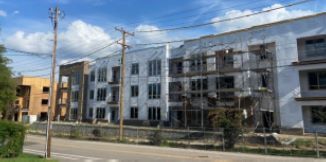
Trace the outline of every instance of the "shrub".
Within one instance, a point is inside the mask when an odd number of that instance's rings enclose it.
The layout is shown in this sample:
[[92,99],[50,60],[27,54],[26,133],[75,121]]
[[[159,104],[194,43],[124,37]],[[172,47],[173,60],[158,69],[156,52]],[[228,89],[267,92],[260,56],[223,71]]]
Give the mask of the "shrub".
[[209,115],[212,121],[213,127],[218,128],[223,128],[224,137],[225,143],[225,148],[229,149],[234,147],[235,143],[236,143],[241,132],[241,127],[242,116],[241,111],[232,109],[218,109],[220,110],[211,111]]
[[154,130],[154,131],[149,138],[150,144],[152,145],[156,145],[158,146],[162,144],[163,139],[161,130],[158,126],[158,129]]
[[25,127],[21,124],[19,124],[7,121],[0,121],[0,158],[5,158],[16,157],[22,153],[23,146],[24,142],[25,134]]
[[75,139],[77,139],[81,137],[81,133],[78,127],[71,129],[70,134],[70,138]]
[[92,133],[94,137],[98,138],[102,136],[101,133],[100,129],[96,129],[98,128],[94,129],[93,129]]

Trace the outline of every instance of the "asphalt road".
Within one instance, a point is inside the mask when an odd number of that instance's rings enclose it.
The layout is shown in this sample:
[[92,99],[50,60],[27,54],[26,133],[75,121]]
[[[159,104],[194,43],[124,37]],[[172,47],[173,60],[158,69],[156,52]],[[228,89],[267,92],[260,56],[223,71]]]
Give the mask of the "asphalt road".
[[[206,151],[187,149],[182,149],[159,147],[146,146],[122,144],[88,141],[82,141],[65,139],[53,138],[52,143],[52,158],[56,159],[63,162],[154,162],[152,161],[159,162],[319,162],[326,161],[325,159],[301,158],[284,157],[261,155],[246,154]],[[33,154],[44,155],[44,150],[45,136],[40,136],[28,135],[25,141],[24,152]]]

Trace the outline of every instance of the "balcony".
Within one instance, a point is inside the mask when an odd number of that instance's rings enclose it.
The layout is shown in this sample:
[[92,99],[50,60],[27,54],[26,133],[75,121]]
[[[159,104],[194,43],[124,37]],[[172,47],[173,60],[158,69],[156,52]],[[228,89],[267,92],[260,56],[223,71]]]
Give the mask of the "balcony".
[[107,103],[110,105],[116,105],[120,102],[119,101],[118,97],[111,97],[108,101]]
[[305,71],[301,71],[299,72],[300,84],[300,91],[296,91],[294,95],[298,97],[295,97],[295,100],[300,101],[305,101],[322,100],[326,100],[326,69],[322,70],[318,70],[312,71],[311,70]]
[[120,67],[118,66],[116,67],[112,67],[112,77],[110,81],[108,83],[111,85],[116,85],[120,83]]
[[116,100],[114,101],[108,101],[108,105],[118,105],[120,103]]
[[116,85],[120,84],[120,80],[118,79],[114,79],[110,81],[107,83],[111,85]]
[[316,36],[305,38],[299,39],[297,40],[298,52],[299,61],[294,63],[295,64],[300,64],[315,63],[321,60],[326,60],[326,36],[324,35],[318,35],[320,36]]

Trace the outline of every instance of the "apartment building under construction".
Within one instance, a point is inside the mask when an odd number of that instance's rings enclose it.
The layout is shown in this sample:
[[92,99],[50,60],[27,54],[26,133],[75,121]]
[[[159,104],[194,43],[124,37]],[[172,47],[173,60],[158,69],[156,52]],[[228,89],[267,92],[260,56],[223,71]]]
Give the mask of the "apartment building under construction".
[[170,45],[133,50],[127,53],[125,80],[127,84],[123,87],[119,87],[121,59],[119,54],[97,59],[95,64],[91,65],[89,71],[90,75],[87,86],[87,97],[84,101],[87,105],[82,113],[85,120],[104,120],[112,123],[119,121],[119,90],[123,88],[125,93],[124,102],[124,119],[130,124],[154,125],[160,123],[175,127],[196,127],[201,128],[210,126],[209,111],[221,108],[241,109],[247,125],[253,127],[261,126],[270,127],[279,127],[283,131],[291,130],[300,133],[317,131],[326,133],[326,61],[326,13],[319,14],[292,19],[214,35],[210,35],[186,41],[179,47],[174,47]]
[[[16,96],[17,96],[15,103],[15,121],[31,122],[29,123],[31,123],[35,121],[43,121],[47,120],[48,114],[49,103],[50,85],[50,80],[46,78],[32,77],[26,76],[22,76],[20,77],[14,78],[16,82],[17,88]],[[54,110],[51,111],[54,113]]]
[[326,132],[325,122],[326,118],[324,79],[326,51],[326,27],[325,23],[326,17],[325,13],[299,18],[224,33],[216,35],[211,35],[187,41],[177,49],[172,49],[170,60],[170,74],[171,80],[169,94],[169,109],[172,114],[170,120],[177,125],[188,125],[200,127],[207,125],[209,121],[208,112],[217,108],[228,108],[241,109],[248,124],[254,127],[261,125],[265,127],[280,127],[282,131],[292,130],[299,133],[308,132]]
[[81,61],[83,62],[78,62],[65,65],[61,65],[59,69],[59,73],[58,92],[56,98],[57,98],[56,103],[56,109],[55,114],[56,120],[73,121],[80,121],[85,118],[84,113],[86,110],[86,106],[87,100],[85,100],[87,95],[88,76],[89,70],[89,61]]

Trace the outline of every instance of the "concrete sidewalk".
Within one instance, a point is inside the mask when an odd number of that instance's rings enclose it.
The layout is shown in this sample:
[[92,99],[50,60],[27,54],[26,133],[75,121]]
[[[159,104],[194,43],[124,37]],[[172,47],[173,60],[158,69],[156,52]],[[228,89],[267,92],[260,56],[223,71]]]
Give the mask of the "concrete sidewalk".
[[[321,162],[326,160],[324,159],[302,158],[273,156],[265,155],[258,155],[238,153],[220,152],[184,149],[161,147],[134,145],[112,143],[89,141],[82,141],[66,139],[53,138],[52,143],[52,156],[53,158],[63,162],[79,161],[90,162],[94,161],[99,162],[153,162],[151,161],[160,162],[174,162],[178,161],[183,162],[256,162],[308,162]],[[24,152],[35,154],[44,155],[45,140],[45,136],[40,136],[28,135],[25,142],[24,148]]]

